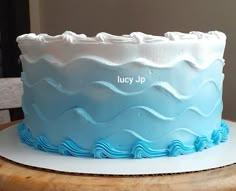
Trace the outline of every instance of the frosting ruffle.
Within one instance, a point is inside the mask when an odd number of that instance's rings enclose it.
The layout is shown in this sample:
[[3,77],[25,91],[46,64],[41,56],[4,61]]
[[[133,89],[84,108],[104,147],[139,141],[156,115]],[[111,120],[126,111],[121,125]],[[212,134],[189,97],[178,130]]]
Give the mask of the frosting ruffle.
[[75,44],[80,43],[84,44],[85,43],[134,43],[138,44],[143,43],[149,43],[163,41],[190,40],[201,39],[210,40],[226,40],[226,36],[223,32],[215,31],[210,31],[206,33],[195,31],[189,32],[191,33],[173,32],[168,32],[163,35],[165,36],[158,36],[147,34],[140,32],[134,32],[128,35],[124,35],[118,36],[103,32],[99,33],[94,37],[88,37],[84,34],[77,34],[73,32],[69,31],[65,31],[62,35],[51,36],[47,34],[39,34],[37,35],[33,33],[28,34],[24,34],[20,36],[16,39],[18,43],[33,42],[47,43],[56,42],[65,42]]
[[110,143],[106,140],[99,140],[94,146],[91,150],[82,148],[78,144],[71,140],[67,139],[57,146],[50,143],[46,136],[33,137],[31,131],[23,124],[25,123],[20,123],[17,128],[18,128],[19,136],[22,142],[39,150],[42,150],[47,152],[58,153],[63,155],[79,157],[109,158],[134,158],[138,159],[143,158],[150,158],[166,156],[176,156],[188,154],[195,152],[201,151],[208,148],[218,144],[221,142],[225,142],[228,138],[229,128],[226,122],[222,120],[221,126],[218,130],[214,130],[210,141],[206,136],[198,136],[195,140],[194,145],[184,145],[184,143],[179,140],[173,140],[167,148],[161,149],[156,149],[152,148],[147,142],[143,141],[139,141],[132,147],[131,151],[126,151],[117,149]]

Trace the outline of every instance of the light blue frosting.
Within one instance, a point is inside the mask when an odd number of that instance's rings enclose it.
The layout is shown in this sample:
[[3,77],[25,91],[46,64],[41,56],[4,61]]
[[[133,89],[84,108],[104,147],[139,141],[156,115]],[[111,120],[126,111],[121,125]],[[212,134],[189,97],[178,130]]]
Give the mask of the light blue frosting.
[[225,121],[222,120],[220,129],[215,130],[212,134],[212,139],[208,140],[206,136],[198,136],[195,140],[194,145],[190,145],[186,146],[179,140],[173,140],[167,148],[160,149],[156,149],[151,148],[151,144],[147,142],[140,140],[133,146],[131,150],[119,150],[114,148],[112,144],[105,140],[100,140],[95,143],[93,149],[89,150],[82,149],[80,146],[71,140],[64,140],[61,144],[57,146],[50,143],[45,136],[33,137],[30,130],[26,127],[24,123],[18,124],[18,131],[22,142],[34,147],[35,149],[42,150],[47,152],[58,153],[63,155],[79,157],[109,158],[134,158],[138,159],[143,158],[149,158],[167,156],[176,156],[188,154],[195,152],[201,151],[221,142],[225,142],[228,137],[229,130],[228,126]]
[[[110,65],[101,59],[91,58],[79,58],[64,66],[53,63],[47,58],[41,58],[33,63],[21,56],[23,67],[22,79],[24,86],[24,94],[22,100],[22,105],[25,116],[24,125],[19,126],[20,138],[27,144],[41,150],[66,155],[85,157],[108,158],[148,158],[164,156],[175,156],[200,151],[227,140],[228,130],[227,125],[221,121],[222,107],[222,83],[225,76],[221,73],[225,62],[221,59],[216,59],[206,68],[200,67],[187,60],[179,61],[170,67],[156,67],[135,61],[124,64]],[[136,79],[140,76],[146,78],[145,83],[122,84],[117,82],[117,76],[123,77],[130,76]]]

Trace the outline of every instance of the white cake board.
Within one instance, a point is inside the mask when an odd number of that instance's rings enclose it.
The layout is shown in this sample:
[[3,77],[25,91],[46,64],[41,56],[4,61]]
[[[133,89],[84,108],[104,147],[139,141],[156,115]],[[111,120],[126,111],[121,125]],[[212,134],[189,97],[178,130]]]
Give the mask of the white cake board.
[[220,167],[236,163],[236,154],[235,150],[236,144],[236,123],[234,122],[227,121],[230,127],[230,134],[229,139],[226,143],[222,143],[219,145],[193,154],[174,157],[166,157],[147,159],[102,159],[82,158],[63,156],[57,154],[47,153],[42,151],[34,150],[33,148],[21,143],[18,137],[16,125],[10,127],[1,131],[0,132],[0,156],[20,164],[63,172],[92,174],[111,175],[141,175],[156,174],[177,173],[199,171]]

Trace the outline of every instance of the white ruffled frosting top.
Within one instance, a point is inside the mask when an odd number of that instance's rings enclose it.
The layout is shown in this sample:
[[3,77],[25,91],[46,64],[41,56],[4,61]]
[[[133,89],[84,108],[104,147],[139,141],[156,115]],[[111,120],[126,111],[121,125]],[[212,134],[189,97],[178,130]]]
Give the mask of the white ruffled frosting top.
[[158,36],[150,35],[139,32],[134,32],[128,35],[117,36],[102,32],[97,34],[95,37],[88,37],[83,34],[77,34],[66,30],[63,34],[55,36],[51,36],[47,34],[39,34],[37,35],[32,33],[19,36],[17,39],[18,44],[24,57],[32,62],[39,60],[37,59],[46,58],[52,60],[63,65],[68,64],[72,61],[82,57],[92,57],[98,60],[100,59],[108,61],[111,64],[124,64],[131,61],[143,59],[148,60],[154,64],[162,65],[163,67],[171,65],[171,62],[181,60],[188,60],[194,63],[198,63],[204,65],[206,58],[210,60],[218,59],[222,60],[226,41],[226,36],[224,33],[217,31],[211,31],[207,33],[193,31],[189,33],[172,32],[168,32],[163,36]]
[[188,40],[198,40],[202,39],[207,40],[225,40],[227,36],[223,33],[218,31],[211,31],[207,33],[200,32],[196,31],[193,31],[189,33],[173,32],[168,32],[163,36],[157,36],[141,33],[143,32],[134,32],[128,35],[124,35],[120,36],[112,35],[108,33],[103,32],[99,33],[94,37],[88,37],[84,34],[77,34],[73,32],[69,31],[67,31],[63,33],[63,34],[55,36],[51,36],[47,34],[39,34],[37,35],[33,33],[27,34],[22,35],[17,38],[17,42],[19,43],[32,42],[40,42],[47,43],[60,41],[72,43],[152,43],[161,41],[165,41]]

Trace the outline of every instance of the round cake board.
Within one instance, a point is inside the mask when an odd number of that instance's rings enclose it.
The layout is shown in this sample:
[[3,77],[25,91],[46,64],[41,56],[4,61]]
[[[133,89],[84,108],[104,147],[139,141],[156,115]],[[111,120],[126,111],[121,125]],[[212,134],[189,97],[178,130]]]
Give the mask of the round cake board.
[[1,131],[0,132],[0,156],[10,160],[24,165],[63,172],[105,175],[141,175],[156,174],[179,173],[206,170],[220,167],[236,163],[236,152],[234,152],[236,144],[236,122],[227,121],[230,128],[229,140],[226,142],[208,149],[188,155],[183,155],[176,157],[164,157],[148,159],[104,159],[84,158],[80,158],[60,155],[36,150],[22,143],[18,137],[16,125],[10,127]]

